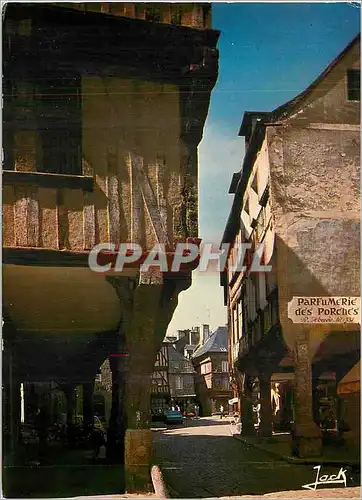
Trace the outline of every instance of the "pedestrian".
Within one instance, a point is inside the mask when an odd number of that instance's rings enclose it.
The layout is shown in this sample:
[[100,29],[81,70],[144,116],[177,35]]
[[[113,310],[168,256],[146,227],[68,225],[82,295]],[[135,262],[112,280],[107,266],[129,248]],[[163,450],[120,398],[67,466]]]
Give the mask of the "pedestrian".
[[195,412],[195,418],[198,419],[199,419],[199,407],[196,403],[194,408]]
[[220,407],[220,419],[222,419],[224,415],[224,408],[222,404]]
[[94,427],[91,436],[91,440],[93,447],[93,460],[96,460],[98,457],[102,446],[106,446],[106,438],[105,434],[103,430],[96,427]]

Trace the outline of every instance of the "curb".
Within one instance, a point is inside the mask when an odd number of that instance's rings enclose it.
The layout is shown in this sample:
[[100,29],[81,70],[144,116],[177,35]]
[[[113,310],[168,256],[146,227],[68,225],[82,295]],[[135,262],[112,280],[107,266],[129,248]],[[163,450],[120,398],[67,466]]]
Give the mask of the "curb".
[[240,435],[236,434],[232,434],[230,429],[230,432],[233,438],[268,454],[274,457],[288,462],[294,464],[302,464],[311,465],[315,464],[317,465],[324,464],[340,466],[360,467],[360,461],[352,459],[346,460],[326,459],[322,457],[310,458],[300,458],[286,455],[282,455],[277,452],[264,448],[263,446],[257,443],[252,443]]

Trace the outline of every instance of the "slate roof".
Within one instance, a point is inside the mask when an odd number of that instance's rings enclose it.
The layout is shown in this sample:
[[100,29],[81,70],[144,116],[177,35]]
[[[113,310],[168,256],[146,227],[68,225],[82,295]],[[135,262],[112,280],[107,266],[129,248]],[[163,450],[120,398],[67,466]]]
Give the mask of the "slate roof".
[[168,350],[169,366],[169,372],[178,373],[194,373],[195,371],[192,362],[176,350],[174,346],[171,344],[167,346]]
[[213,333],[211,335],[204,345],[200,346],[194,353],[191,358],[194,359],[209,353],[223,353],[227,352],[228,346],[228,330],[226,326],[216,328],[218,329]]

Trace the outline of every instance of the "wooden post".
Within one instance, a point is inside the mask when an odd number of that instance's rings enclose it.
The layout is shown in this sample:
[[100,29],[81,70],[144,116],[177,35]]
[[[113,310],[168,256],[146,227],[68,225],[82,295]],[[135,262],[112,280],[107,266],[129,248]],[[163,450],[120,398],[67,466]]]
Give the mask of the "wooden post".
[[267,437],[272,435],[272,417],[271,394],[271,374],[267,373],[259,374],[260,394],[260,405],[261,403],[260,416],[261,418],[259,430],[261,436]]

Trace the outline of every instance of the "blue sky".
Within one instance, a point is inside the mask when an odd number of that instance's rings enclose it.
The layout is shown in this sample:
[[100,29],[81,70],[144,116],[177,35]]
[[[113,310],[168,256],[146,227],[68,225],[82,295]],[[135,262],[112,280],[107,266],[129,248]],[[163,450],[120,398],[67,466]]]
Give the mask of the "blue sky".
[[[244,153],[244,140],[237,135],[244,111],[270,111],[287,101],[305,89],[360,31],[360,10],[346,3],[222,3],[213,3],[213,28],[221,31],[218,47],[220,53],[218,81],[213,91],[203,139],[199,147],[199,188],[200,236],[205,242],[216,243],[220,242],[233,198],[227,193],[232,173],[240,170]],[[218,276],[214,273],[200,274],[195,272],[192,288],[180,295],[179,304],[169,328],[169,333],[181,328],[187,328],[200,323],[210,323],[213,328],[226,323],[226,315]]]

